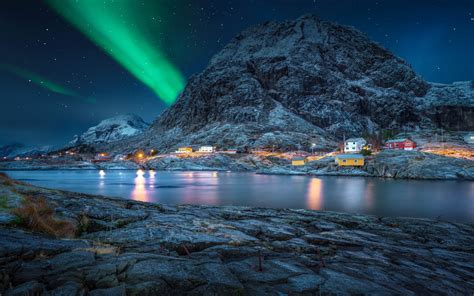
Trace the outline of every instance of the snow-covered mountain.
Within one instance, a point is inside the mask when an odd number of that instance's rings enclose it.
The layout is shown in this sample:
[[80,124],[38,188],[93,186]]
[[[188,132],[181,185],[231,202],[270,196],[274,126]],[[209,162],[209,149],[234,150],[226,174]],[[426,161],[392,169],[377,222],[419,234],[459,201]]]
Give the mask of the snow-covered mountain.
[[80,135],[75,135],[73,140],[69,144],[73,146],[83,144],[94,144],[111,143],[141,134],[144,130],[148,128],[149,124],[144,121],[141,117],[131,114],[124,115],[120,115],[109,118],[102,121],[97,125],[89,128],[86,132]]

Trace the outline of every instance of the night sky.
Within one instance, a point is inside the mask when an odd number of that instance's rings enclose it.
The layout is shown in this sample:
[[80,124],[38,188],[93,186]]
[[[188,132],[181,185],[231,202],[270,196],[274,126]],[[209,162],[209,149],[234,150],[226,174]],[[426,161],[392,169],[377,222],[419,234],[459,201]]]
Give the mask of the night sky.
[[[474,79],[474,1],[408,0],[379,1],[319,0],[237,0],[233,1],[137,0],[60,0],[62,4],[79,2],[83,9],[77,13],[65,7],[53,7],[55,0],[3,1],[0,5],[0,70],[1,92],[0,125],[0,145],[17,142],[33,145],[61,145],[101,120],[117,114],[136,113],[150,123],[173,99],[174,94],[180,90],[189,76],[204,69],[211,57],[216,53],[236,34],[250,26],[269,20],[295,19],[306,13],[314,13],[322,18],[355,27],[410,63],[418,73],[428,81],[445,83]],[[97,9],[98,3],[105,3],[105,10]]]

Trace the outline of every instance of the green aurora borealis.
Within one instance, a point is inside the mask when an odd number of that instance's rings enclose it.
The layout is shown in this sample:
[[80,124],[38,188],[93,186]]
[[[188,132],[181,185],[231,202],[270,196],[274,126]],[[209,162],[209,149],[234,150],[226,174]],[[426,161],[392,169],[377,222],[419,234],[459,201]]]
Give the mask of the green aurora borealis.
[[38,74],[32,72],[28,70],[10,65],[4,64],[5,65],[0,65],[0,69],[3,69],[13,74],[39,86],[50,91],[66,96],[73,97],[79,99],[83,102],[88,103],[94,103],[97,101],[93,98],[86,98],[82,96],[76,92],[70,89],[52,81]]
[[51,7],[87,37],[126,69],[139,80],[147,86],[164,102],[169,105],[173,103],[184,87],[185,81],[179,70],[170,62],[159,48],[151,43],[144,30],[143,9],[138,6],[135,1],[129,0],[108,1],[85,0],[47,0]]

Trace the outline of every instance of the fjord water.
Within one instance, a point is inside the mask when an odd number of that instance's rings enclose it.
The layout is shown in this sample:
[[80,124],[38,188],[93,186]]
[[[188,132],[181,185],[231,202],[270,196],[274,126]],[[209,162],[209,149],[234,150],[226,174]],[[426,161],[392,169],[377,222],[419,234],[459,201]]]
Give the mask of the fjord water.
[[261,175],[252,173],[220,172],[118,171],[81,171],[7,171],[9,176],[38,186],[92,194],[121,197],[127,199],[168,204],[228,205],[283,208],[298,208],[378,215],[383,216],[399,216],[433,218],[439,218],[444,220],[464,222],[474,222],[474,182],[462,181],[439,181],[401,180],[355,177],[322,177]]

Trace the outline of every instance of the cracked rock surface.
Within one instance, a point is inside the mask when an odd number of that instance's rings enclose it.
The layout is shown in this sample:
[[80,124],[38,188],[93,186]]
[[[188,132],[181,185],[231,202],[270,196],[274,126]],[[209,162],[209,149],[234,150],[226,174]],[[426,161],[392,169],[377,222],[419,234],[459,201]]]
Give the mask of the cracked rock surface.
[[16,193],[35,197],[44,196],[58,217],[77,223],[88,220],[77,239],[59,239],[14,227],[5,219],[0,219],[0,294],[7,295],[297,295],[334,294],[341,295],[364,294],[389,295],[467,295],[474,290],[474,225],[412,218],[391,218],[318,211],[237,207],[181,206],[169,206],[39,188],[18,182],[1,184],[2,194]]

